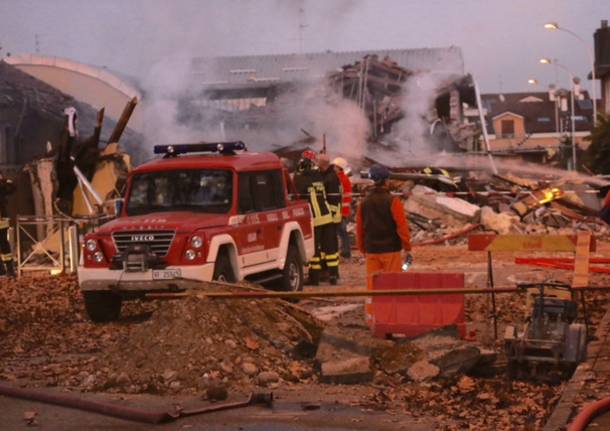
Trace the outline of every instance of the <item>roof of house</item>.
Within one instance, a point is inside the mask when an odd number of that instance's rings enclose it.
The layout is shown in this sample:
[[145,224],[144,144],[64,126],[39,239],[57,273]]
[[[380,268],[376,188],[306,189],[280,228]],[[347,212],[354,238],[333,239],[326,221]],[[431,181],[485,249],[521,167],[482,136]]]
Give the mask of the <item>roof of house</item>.
[[[551,133],[556,132],[555,117],[555,102],[550,100],[548,92],[517,92],[519,93],[485,94],[482,95],[482,103],[488,114],[487,117],[488,122],[501,115],[509,112],[523,117],[524,119],[526,133]],[[592,102],[586,91],[582,91],[585,97],[583,100],[575,100],[575,114],[577,119],[575,126],[577,131],[589,131],[592,125]],[[493,130],[493,124],[488,124],[489,130]]]
[[452,75],[464,75],[464,63],[461,48],[452,46],[445,48],[402,49],[388,49],[342,52],[334,52],[330,51],[314,53],[267,55],[233,56],[209,58],[201,57],[193,59],[193,74],[199,79],[203,86],[213,86],[232,85],[248,83],[274,83],[317,79],[344,66],[361,60],[365,55],[376,55],[381,59],[389,57],[400,66],[413,71],[432,71],[436,73]]

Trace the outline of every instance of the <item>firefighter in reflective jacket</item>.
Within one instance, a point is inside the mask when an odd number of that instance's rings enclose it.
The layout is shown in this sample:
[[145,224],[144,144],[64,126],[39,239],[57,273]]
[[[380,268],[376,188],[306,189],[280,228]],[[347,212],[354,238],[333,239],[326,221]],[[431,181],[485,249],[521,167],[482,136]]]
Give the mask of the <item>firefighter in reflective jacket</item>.
[[8,198],[15,190],[14,184],[11,180],[0,175],[0,258],[2,262],[0,265],[0,275],[8,275],[12,277],[16,276],[12,252],[8,238],[9,224],[9,220],[7,208],[7,202]]
[[340,180],[335,170],[335,166],[330,163],[330,160],[326,153],[321,153],[318,157],[318,165],[322,175],[328,203],[332,218],[332,222],[329,228],[333,232],[322,238],[323,246],[326,251],[322,258],[323,265],[328,271],[329,280],[332,285],[336,285],[339,277],[339,250],[338,236],[340,227],[342,220],[342,188]]
[[321,268],[321,258],[329,252],[326,248],[328,241],[324,241],[324,238],[329,236],[334,231],[332,228],[332,216],[326,198],[326,194],[321,173],[313,160],[305,155],[298,162],[294,180],[294,184],[298,195],[302,198],[308,198],[313,219],[314,233],[315,253],[309,263],[309,271],[307,284],[318,286]]

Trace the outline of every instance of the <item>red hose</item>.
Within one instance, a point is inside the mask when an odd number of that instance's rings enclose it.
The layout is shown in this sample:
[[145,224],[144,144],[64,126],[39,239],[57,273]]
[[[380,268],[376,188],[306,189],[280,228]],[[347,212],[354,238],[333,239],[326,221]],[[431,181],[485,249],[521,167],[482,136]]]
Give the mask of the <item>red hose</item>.
[[600,415],[610,408],[610,397],[607,397],[592,403],[586,405],[575,418],[569,426],[567,431],[584,431],[590,422],[596,417]]
[[118,405],[84,399],[71,395],[51,393],[35,390],[23,388],[19,388],[2,383],[0,383],[0,395],[11,397],[52,404],[82,410],[133,421],[151,424],[158,424],[174,420],[177,418],[167,412],[156,411],[158,412],[144,410]]

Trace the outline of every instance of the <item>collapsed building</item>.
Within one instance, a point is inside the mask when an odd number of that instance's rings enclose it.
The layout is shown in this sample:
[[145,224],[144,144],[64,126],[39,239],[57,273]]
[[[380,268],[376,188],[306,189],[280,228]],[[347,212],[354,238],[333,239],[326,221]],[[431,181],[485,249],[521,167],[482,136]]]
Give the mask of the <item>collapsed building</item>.
[[[361,111],[368,124],[363,137],[373,149],[379,145],[391,146],[401,139],[394,126],[403,119],[410,103],[422,106],[421,98],[430,98],[423,106],[417,108],[417,120],[426,123],[423,139],[428,140],[432,150],[463,151],[477,146],[479,127],[467,118],[465,107],[476,105],[473,79],[465,74],[461,50],[456,47],[426,49],[407,49],[275,55],[207,58],[194,58],[192,68],[193,79],[199,90],[181,101],[180,122],[209,133],[212,128],[222,137],[246,137],[254,149],[276,149],[288,146],[320,145],[324,134],[329,134],[329,145],[333,146],[331,127],[315,117],[322,111],[327,115],[326,107],[331,105],[339,117],[342,101],[348,100]],[[409,95],[408,85],[420,86],[422,93]],[[433,77],[433,84],[426,82],[426,89],[419,81],[422,76]]]
[[[78,217],[94,218],[104,213],[103,202],[119,196],[131,165],[129,156],[120,150],[116,144],[119,140],[127,149],[139,147],[140,135],[126,127],[131,113],[135,107],[137,98],[130,101],[117,121],[106,117],[104,107],[98,110],[17,68],[5,61],[0,61],[0,173],[16,182],[16,192],[8,201],[8,212],[15,225],[14,241],[23,248],[16,251],[18,264],[29,246],[34,251],[25,259],[39,260],[32,255],[49,257],[53,261],[62,251],[65,224],[73,224]],[[94,185],[93,190],[84,186],[91,181]]]
[[[17,178],[18,189],[17,200],[8,207],[12,214],[52,214],[51,208],[41,209],[36,205],[35,193],[27,192],[48,187],[40,185],[40,169],[45,171],[46,180],[52,181],[53,198],[59,197],[70,201],[78,181],[72,169],[76,165],[90,181],[95,173],[95,167],[106,144],[116,141],[122,137],[121,141],[127,148],[137,146],[140,138],[136,133],[113,120],[105,117],[103,108],[99,111],[18,69],[3,60],[0,64],[0,171],[5,175]],[[49,169],[40,167],[48,162]]]

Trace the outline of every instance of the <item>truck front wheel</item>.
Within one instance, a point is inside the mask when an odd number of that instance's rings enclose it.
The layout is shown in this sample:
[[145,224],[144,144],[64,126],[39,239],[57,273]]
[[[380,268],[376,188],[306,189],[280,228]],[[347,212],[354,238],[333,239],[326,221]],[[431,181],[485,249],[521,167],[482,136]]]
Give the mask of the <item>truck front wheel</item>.
[[303,290],[303,263],[298,250],[295,245],[290,245],[288,248],[284,267],[280,281],[280,290],[287,291],[297,292]]
[[118,319],[120,315],[122,300],[120,296],[110,292],[83,292],[85,308],[88,315],[92,321],[100,323],[113,321]]
[[232,283],[236,282],[236,278],[228,256],[224,253],[219,256],[216,262],[214,269],[213,279],[219,281]]

